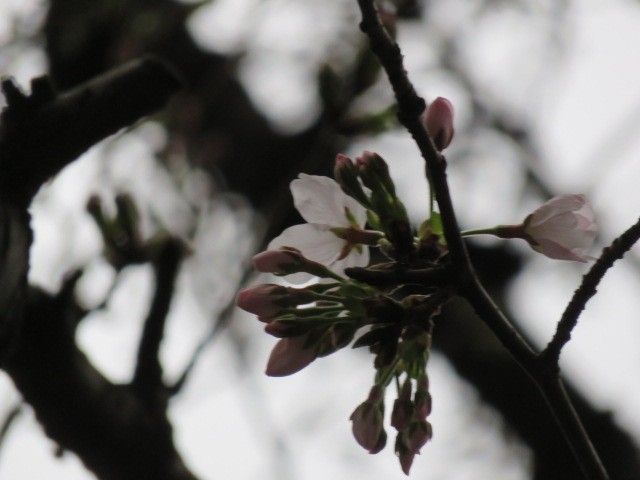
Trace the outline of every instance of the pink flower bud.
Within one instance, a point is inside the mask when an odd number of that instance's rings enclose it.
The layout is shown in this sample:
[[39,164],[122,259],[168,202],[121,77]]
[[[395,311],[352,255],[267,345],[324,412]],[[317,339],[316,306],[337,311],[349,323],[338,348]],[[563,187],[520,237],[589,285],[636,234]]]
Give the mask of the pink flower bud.
[[309,326],[302,322],[284,322],[280,320],[269,320],[263,329],[266,333],[278,338],[285,338],[303,335],[309,331]]
[[236,297],[236,305],[246,311],[257,315],[261,317],[271,318],[281,312],[283,308],[283,300],[287,298],[288,293],[286,288],[278,285],[268,284],[263,284],[255,287],[243,289],[239,291]]
[[432,438],[432,428],[430,423],[423,420],[421,421],[416,421],[412,422],[406,431],[406,444],[409,450],[415,453],[419,453],[421,448],[426,444],[426,442]]
[[294,271],[305,259],[298,250],[290,248],[282,248],[278,250],[268,250],[255,255],[252,260],[255,269],[261,272],[283,275]]
[[357,167],[361,167],[373,161],[375,161],[376,154],[367,150],[366,150],[359,156],[355,158]]
[[401,466],[403,472],[408,476],[416,453],[408,448],[406,434],[405,432],[399,432],[396,437],[395,448],[395,452],[399,459]]
[[394,402],[391,418],[391,425],[399,431],[405,429],[412,417],[414,412],[414,406],[411,400],[411,393],[412,387],[411,382],[408,378],[403,385],[399,397]]
[[443,97],[438,97],[426,108],[421,117],[423,124],[433,141],[438,151],[444,150],[451,142],[454,136],[453,115],[453,107],[450,101]]
[[402,471],[408,476],[415,456],[415,453],[408,451],[398,454],[399,459],[401,466]]
[[353,164],[353,163],[349,157],[341,153],[336,154],[335,163],[335,168],[337,169],[348,168],[350,169]]
[[425,420],[431,412],[432,408],[432,400],[431,395],[427,392],[421,391],[417,391],[414,398],[415,406],[415,413],[417,418],[421,420]]
[[316,357],[316,352],[313,346],[304,347],[308,337],[308,335],[281,339],[275,346],[272,351],[266,369],[266,375],[276,377],[290,375],[299,371],[311,363]]
[[590,258],[585,254],[593,244],[597,231],[593,210],[584,195],[561,195],[553,198],[534,211],[524,222],[524,232],[533,240],[532,247],[537,251],[551,258],[584,262]]
[[369,205],[369,200],[362,187],[358,178],[358,169],[351,159],[345,155],[341,154],[337,154],[335,161],[334,172],[334,178],[341,188],[343,192],[359,201],[363,205]]
[[386,441],[386,432],[383,431],[382,390],[378,387],[374,387],[371,391],[368,399],[357,407],[350,416],[350,420],[352,420],[352,432],[357,442],[370,453],[377,453],[383,448]]

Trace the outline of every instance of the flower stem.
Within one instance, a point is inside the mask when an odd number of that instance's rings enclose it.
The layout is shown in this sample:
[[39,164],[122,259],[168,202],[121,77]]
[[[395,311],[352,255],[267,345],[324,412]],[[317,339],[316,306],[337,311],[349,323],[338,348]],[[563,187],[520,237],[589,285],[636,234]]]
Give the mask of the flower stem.
[[385,388],[395,371],[400,360],[400,356],[396,355],[395,359],[389,367],[387,371],[381,376],[380,380],[375,383]]
[[475,229],[469,230],[465,230],[460,232],[461,236],[464,237],[476,235],[487,234],[491,235],[498,236],[498,227],[490,227],[492,228]]

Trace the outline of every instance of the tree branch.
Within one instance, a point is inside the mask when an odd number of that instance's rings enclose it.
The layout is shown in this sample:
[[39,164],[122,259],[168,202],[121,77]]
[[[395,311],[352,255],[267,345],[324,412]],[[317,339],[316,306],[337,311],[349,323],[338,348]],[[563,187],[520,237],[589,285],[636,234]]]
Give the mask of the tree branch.
[[164,329],[174,291],[174,287],[184,249],[181,243],[174,239],[168,239],[162,246],[153,262],[156,282],[154,295],[150,310],[145,321],[138,351],[137,362],[132,381],[132,387],[146,405],[150,408],[159,408],[164,409],[166,396],[162,376],[162,369],[159,357],[159,351],[164,333]]
[[557,366],[562,349],[570,339],[573,330],[577,324],[580,315],[589,300],[596,294],[598,285],[606,273],[613,265],[615,261],[622,258],[640,238],[640,219],[612,242],[610,246],[604,248],[601,255],[584,276],[581,284],[575,292],[571,300],[563,313],[553,337],[541,355],[548,364]]
[[[173,443],[171,426],[164,410],[149,410],[130,385],[113,385],[95,368],[75,344],[76,319],[69,312],[69,290],[53,296],[35,288],[26,290],[28,252],[32,237],[26,209],[31,198],[42,183],[98,141],[161,107],[180,84],[164,63],[148,59],[132,63],[85,84],[66,94],[57,97],[44,79],[33,81],[31,96],[26,96],[10,81],[2,83],[9,105],[2,113],[0,135],[0,277],[3,289],[0,300],[2,367],[10,376],[26,402],[32,406],[47,435],[63,448],[74,451],[89,469],[103,480],[138,480],[142,478],[165,480],[195,480],[195,476],[187,469]],[[161,316],[163,304],[159,299],[154,312]],[[148,349],[154,350],[155,340]]]
[[133,123],[142,117],[158,110],[179,87],[180,83],[175,73],[163,62],[152,57],[130,62],[74,89],[57,96],[46,77],[35,78],[31,83],[32,93],[27,96],[10,80],[3,80],[2,87],[8,106],[2,113],[0,131],[0,200],[25,208],[41,185],[97,142]]

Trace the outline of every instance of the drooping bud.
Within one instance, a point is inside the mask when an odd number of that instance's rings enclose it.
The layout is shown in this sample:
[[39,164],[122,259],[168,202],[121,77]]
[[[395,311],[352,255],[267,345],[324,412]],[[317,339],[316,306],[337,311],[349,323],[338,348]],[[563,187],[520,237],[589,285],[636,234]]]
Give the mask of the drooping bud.
[[432,409],[432,398],[428,390],[428,378],[425,372],[418,379],[417,386],[417,390],[414,396],[415,412],[417,420],[426,420]]
[[450,101],[443,97],[437,97],[424,111],[421,117],[423,124],[433,141],[438,151],[444,150],[452,141],[454,135],[453,116],[453,107]]
[[291,273],[297,272],[305,260],[301,253],[296,249],[290,248],[282,248],[278,250],[268,250],[257,254],[252,258],[252,262],[255,269],[261,272],[268,273],[273,273],[277,275],[285,275]]
[[433,434],[431,424],[428,422],[423,420],[421,421],[413,421],[403,433],[406,437],[406,444],[410,451],[417,454],[424,445],[431,439]]
[[306,346],[307,336],[303,335],[298,337],[286,338],[281,339],[274,347],[271,353],[266,369],[266,375],[277,377],[290,375],[299,371],[315,360],[316,356],[316,350],[311,346]]
[[370,203],[368,196],[366,195],[358,178],[358,169],[351,159],[345,155],[341,154],[338,154],[335,159],[334,174],[334,178],[344,192],[357,200],[366,207],[369,207]]
[[267,323],[264,328],[264,332],[277,338],[288,338],[303,335],[309,331],[310,326],[303,321],[296,322],[292,322],[275,319]]
[[356,408],[349,418],[352,420],[352,432],[357,442],[364,448],[371,453],[377,453],[383,448],[386,441],[386,433],[383,428],[383,411],[384,407],[383,398],[384,389],[376,384],[371,390],[368,398]]
[[406,437],[403,432],[398,432],[396,437],[395,448],[395,452],[399,459],[401,466],[403,472],[408,476],[416,453],[414,451],[410,450],[406,443]]
[[414,407],[411,398],[412,386],[411,381],[408,377],[404,383],[398,397],[394,402],[391,418],[391,425],[399,431],[405,429],[409,423],[414,413]]
[[283,301],[287,295],[287,289],[282,286],[271,284],[263,284],[253,287],[244,289],[239,291],[236,297],[236,305],[246,311],[264,318],[273,317],[282,311],[283,307]]

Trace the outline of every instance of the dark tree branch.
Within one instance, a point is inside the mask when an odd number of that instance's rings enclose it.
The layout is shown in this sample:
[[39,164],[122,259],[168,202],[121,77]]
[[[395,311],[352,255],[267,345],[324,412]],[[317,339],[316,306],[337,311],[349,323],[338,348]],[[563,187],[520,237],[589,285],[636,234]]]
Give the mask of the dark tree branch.
[[159,352],[163,336],[166,321],[174,291],[175,282],[184,250],[183,245],[177,240],[169,239],[161,246],[156,258],[153,262],[155,274],[155,291],[150,310],[145,321],[138,351],[137,362],[132,381],[132,387],[146,405],[150,408],[164,408],[166,396],[162,376],[162,369],[159,357]]
[[63,448],[75,452],[87,467],[101,479],[112,480],[136,480],[142,478],[174,480],[195,480],[194,476],[187,470],[172,442],[171,426],[163,412],[150,412],[129,386],[114,385],[95,369],[75,343],[73,326],[66,317],[67,300],[59,296],[53,297],[33,288],[21,326],[20,340],[4,366],[26,402],[30,404],[47,435]]
[[8,105],[1,114],[0,141],[0,199],[25,208],[35,193],[43,183],[99,141],[162,107],[181,84],[173,71],[158,59],[149,57],[142,60],[133,61],[61,95],[56,95],[47,78],[43,76],[32,81],[32,93],[28,97],[10,80],[3,80],[2,86]]
[[571,334],[577,323],[579,317],[589,300],[596,294],[598,285],[606,273],[613,265],[615,261],[622,258],[640,238],[640,220],[613,241],[611,245],[603,249],[602,254],[587,273],[583,277],[582,283],[574,293],[559,322],[554,336],[542,353],[542,357],[548,364],[557,366],[562,349],[571,338]]
[[547,401],[586,478],[597,480],[608,480],[608,475],[567,396],[558,394],[556,383],[563,392],[557,369],[546,368],[537,355],[498,308],[486,292],[476,275],[458,226],[446,178],[446,160],[436,150],[419,118],[425,107],[425,101],[417,95],[404,69],[402,54],[398,45],[385,31],[378,17],[373,0],[358,0],[362,16],[361,29],[370,39],[372,51],[377,55],[392,85],[398,104],[398,118],[413,137],[426,163],[426,174],[434,191],[440,210],[445,238],[449,249],[456,284],[463,295],[537,385]]
[[[103,480],[138,480],[144,478],[164,480],[195,480],[195,476],[187,469],[173,443],[171,426],[164,410],[150,410],[130,385],[113,385],[95,368],[75,344],[76,319],[69,311],[70,286],[54,297],[36,288],[26,289],[28,253],[32,238],[26,206],[40,185],[96,142],[161,107],[179,86],[175,76],[158,60],[144,60],[129,64],[60,96],[55,96],[44,80],[34,81],[32,96],[26,96],[7,80],[3,85],[9,106],[3,111],[0,135],[0,280],[4,291],[0,296],[2,367],[10,376],[26,402],[32,406],[47,435],[63,448],[75,452],[89,469]],[[157,328],[149,328],[147,351],[154,351],[159,342]],[[162,317],[168,297],[154,303],[151,316]],[[167,265],[158,265],[164,276],[171,277],[172,261]],[[163,279],[159,290],[167,290]]]

